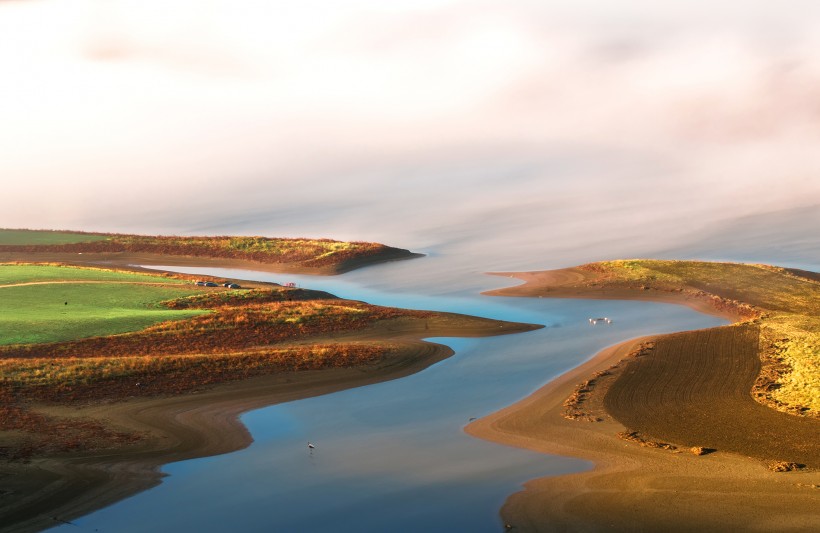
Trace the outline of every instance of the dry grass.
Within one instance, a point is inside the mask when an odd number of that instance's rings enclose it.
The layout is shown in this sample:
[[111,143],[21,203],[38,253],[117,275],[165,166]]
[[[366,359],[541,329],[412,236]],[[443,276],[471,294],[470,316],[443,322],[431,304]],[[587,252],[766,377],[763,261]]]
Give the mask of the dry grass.
[[764,363],[761,375],[754,386],[756,399],[776,408],[793,413],[820,417],[820,282],[810,276],[802,276],[786,269],[764,265],[753,265],[684,261],[628,260],[604,262],[586,265],[580,268],[596,273],[595,285],[602,287],[620,287],[646,291],[682,292],[688,297],[706,300],[716,308],[731,311],[743,319],[756,321],[761,326],[758,351]]
[[0,251],[12,252],[93,253],[146,253],[173,256],[238,259],[267,263],[293,264],[309,268],[319,268],[338,265],[381,255],[403,252],[410,256],[408,252],[376,243],[358,242],[346,242],[323,239],[216,236],[198,237],[125,235],[119,234],[87,234],[84,242],[43,241],[39,239],[40,232],[31,232],[31,240],[27,242],[23,233],[7,243],[0,241]]
[[[431,316],[427,312],[399,310],[339,299],[322,300],[257,302],[254,298],[247,298],[248,303],[215,307],[210,313],[187,319],[163,322],[136,332],[48,344],[0,346],[0,358],[21,360],[47,357],[56,359],[98,357],[122,357],[141,356],[162,357],[172,354],[216,354],[260,347],[317,336],[360,330],[378,321],[406,316],[421,317]],[[266,289],[258,289],[258,293],[264,293]]]
[[13,391],[18,399],[43,401],[63,404],[67,403],[124,399],[129,397],[184,393],[201,387],[277,372],[290,372],[372,364],[391,354],[396,348],[389,344],[333,343],[248,350],[213,354],[177,354],[154,357],[141,356],[44,358],[0,360],[0,373],[4,390]]

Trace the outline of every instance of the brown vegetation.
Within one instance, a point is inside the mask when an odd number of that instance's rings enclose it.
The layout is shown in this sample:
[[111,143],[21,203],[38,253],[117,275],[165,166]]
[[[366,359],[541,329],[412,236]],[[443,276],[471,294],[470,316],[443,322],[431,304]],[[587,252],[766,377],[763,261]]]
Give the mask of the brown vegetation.
[[208,237],[152,236],[113,234],[93,234],[105,236],[105,240],[62,244],[0,245],[0,252],[26,253],[93,254],[118,254],[125,253],[224,259],[250,261],[259,263],[292,264],[311,269],[320,269],[330,267],[344,270],[359,264],[413,257],[409,251],[376,243],[358,242],[343,242],[325,239],[246,237],[216,236]]
[[115,446],[138,437],[109,430],[102,423],[68,418],[55,419],[32,410],[33,402],[56,404],[116,401],[129,398],[182,393],[221,383],[272,373],[370,365],[390,356],[396,347],[388,343],[330,342],[317,339],[364,329],[377,322],[400,318],[424,319],[433,316],[431,312],[399,310],[339,299],[323,292],[275,286],[248,290],[231,291],[220,289],[169,301],[164,304],[172,309],[204,309],[210,313],[183,320],[164,322],[136,332],[53,343],[0,346],[0,389],[4,406],[0,412],[0,431],[6,444],[0,451],[0,456],[10,459],[24,459],[35,455],[75,450],[81,441],[92,447]]
[[408,316],[419,318],[430,317],[431,313],[419,311],[408,311],[343,300],[271,301],[258,303],[251,297],[245,305],[220,304],[210,313],[183,320],[164,322],[138,332],[64,342],[32,345],[13,345],[0,347],[0,359],[11,360],[53,358],[57,360],[69,358],[150,356],[157,357],[185,354],[214,354],[253,348],[314,336],[362,329],[376,321]]
[[409,375],[453,354],[449,348],[418,340],[428,336],[486,336],[533,330],[536,326],[444,313],[399,310],[339,299],[322,292],[257,283],[240,283],[253,289],[231,290],[221,287],[204,287],[195,294],[164,303],[172,309],[200,309],[208,313],[188,319],[157,324],[141,331],[110,336],[44,344],[4,346],[0,351],[0,497],[0,523],[16,532],[50,528],[52,515],[64,518],[80,515],[159,483],[158,466],[171,461],[229,452],[249,445],[250,437],[236,417],[249,409]]
[[0,390],[0,433],[3,437],[3,444],[0,448],[0,460],[15,461],[27,461],[34,456],[83,450],[107,448],[133,442],[141,438],[138,433],[115,431],[96,420],[49,416],[29,409],[21,399],[6,388]]

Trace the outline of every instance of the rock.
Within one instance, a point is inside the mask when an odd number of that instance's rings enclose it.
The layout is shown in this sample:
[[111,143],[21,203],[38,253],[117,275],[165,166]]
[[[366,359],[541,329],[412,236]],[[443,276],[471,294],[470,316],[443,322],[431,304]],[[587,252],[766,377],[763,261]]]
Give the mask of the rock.
[[776,461],[769,464],[769,469],[774,472],[786,472],[801,469],[805,466],[794,462],[782,461]]
[[697,446],[690,448],[691,453],[692,453],[697,456],[707,455],[716,451],[715,449]]

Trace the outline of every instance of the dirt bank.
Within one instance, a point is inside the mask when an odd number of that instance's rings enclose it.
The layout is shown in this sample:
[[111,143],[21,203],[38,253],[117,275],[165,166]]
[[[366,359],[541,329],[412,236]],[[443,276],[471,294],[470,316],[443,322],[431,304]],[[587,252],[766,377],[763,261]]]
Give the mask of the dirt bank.
[[[586,473],[529,481],[523,491],[511,496],[502,509],[503,519],[518,531],[682,531],[774,530],[813,531],[820,527],[820,454],[818,421],[780,413],[756,403],[748,393],[760,368],[754,323],[715,329],[632,340],[601,352],[589,362],[564,375],[521,402],[469,425],[465,431],[475,436],[533,450],[588,459],[596,466]],[[633,299],[683,304],[702,311],[738,319],[730,310],[711,307],[708,300],[683,292],[640,291],[590,286],[595,276],[578,268],[550,272],[511,274],[526,284],[490,293],[508,296]],[[768,467],[775,460],[808,464],[808,468],[789,472],[772,472]],[[583,402],[570,420],[565,400],[581,392]],[[701,447],[705,455],[695,455],[690,448]]]

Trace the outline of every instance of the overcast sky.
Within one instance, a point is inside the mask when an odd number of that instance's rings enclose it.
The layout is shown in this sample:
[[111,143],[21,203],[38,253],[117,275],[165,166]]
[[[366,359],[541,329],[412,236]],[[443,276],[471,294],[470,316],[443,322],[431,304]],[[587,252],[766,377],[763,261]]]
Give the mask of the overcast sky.
[[592,260],[601,255],[637,255],[695,239],[744,216],[820,206],[820,1],[793,0],[784,5],[762,0],[714,1],[585,0],[484,2],[451,0],[251,1],[196,0],[0,1],[0,226],[162,233],[305,235],[381,241],[400,246],[454,252],[472,247],[492,247],[514,257],[557,256]]

